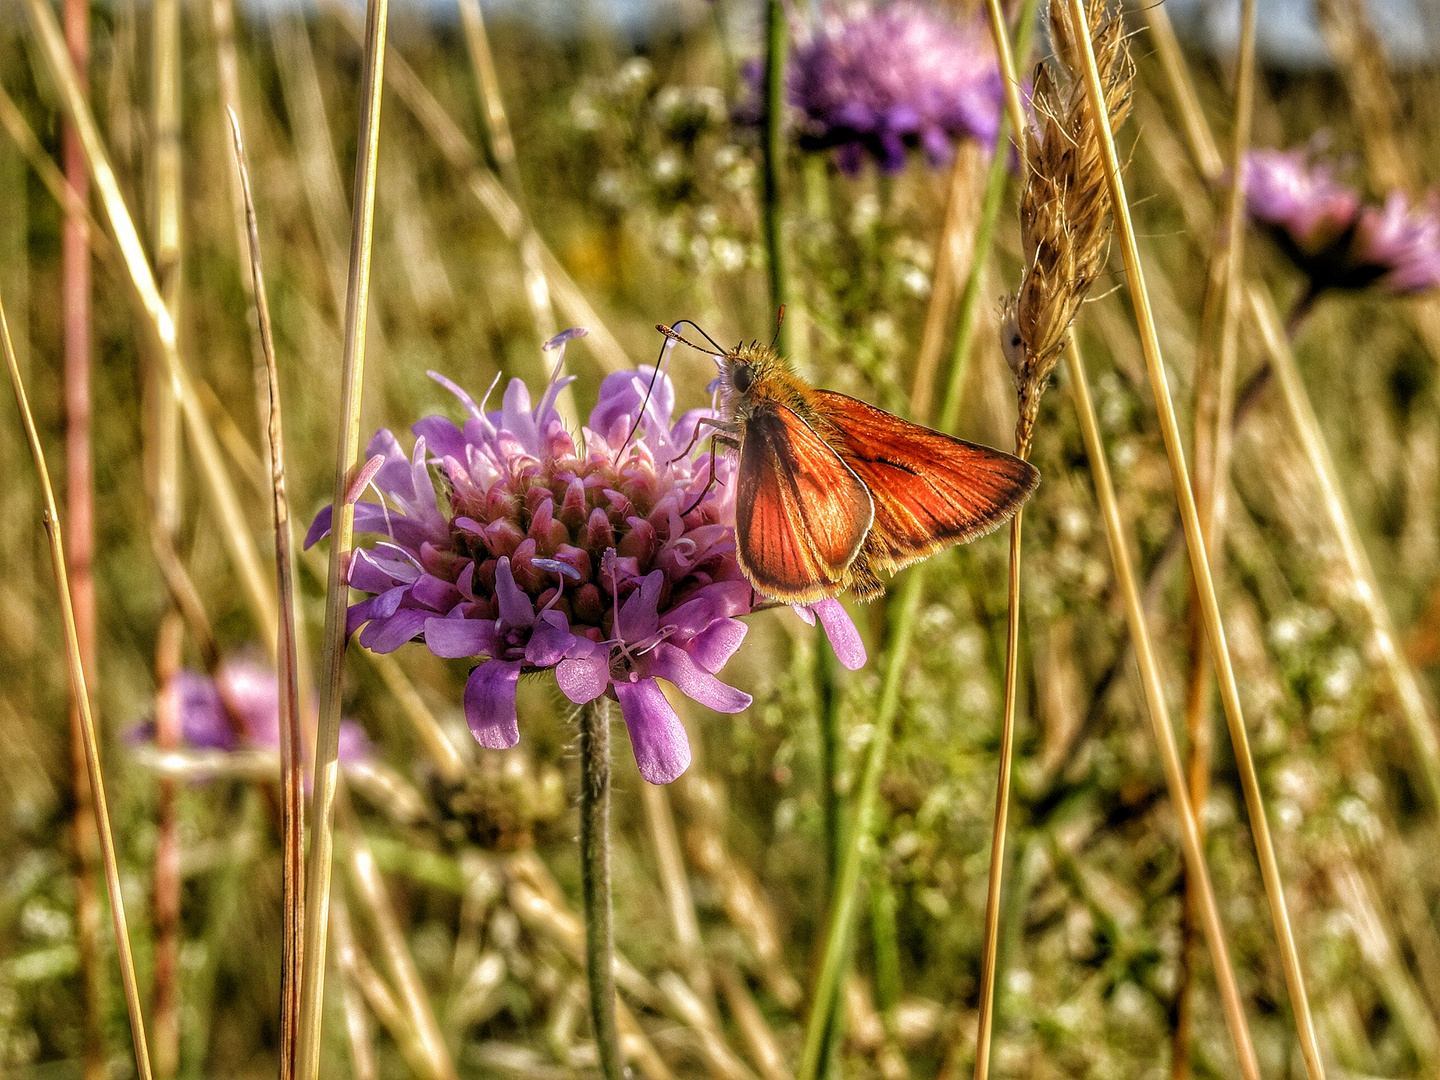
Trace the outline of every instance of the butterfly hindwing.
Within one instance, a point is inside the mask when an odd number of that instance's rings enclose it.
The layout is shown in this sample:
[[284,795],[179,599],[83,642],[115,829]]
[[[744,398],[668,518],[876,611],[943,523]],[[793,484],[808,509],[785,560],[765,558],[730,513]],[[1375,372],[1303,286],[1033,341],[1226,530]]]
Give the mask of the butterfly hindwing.
[[894,571],[949,545],[975,539],[1006,521],[1035,489],[1040,475],[1029,463],[1003,452],[955,438],[912,423],[846,395],[815,390],[816,417],[830,445],[868,489],[873,499],[874,521],[863,549],[868,565]]
[[760,402],[746,419],[740,454],[736,505],[737,549],[743,571],[761,593],[793,602],[806,602],[837,594],[843,586],[844,570],[857,556],[871,527],[875,509],[865,484],[829,445],[794,411],[775,401]]

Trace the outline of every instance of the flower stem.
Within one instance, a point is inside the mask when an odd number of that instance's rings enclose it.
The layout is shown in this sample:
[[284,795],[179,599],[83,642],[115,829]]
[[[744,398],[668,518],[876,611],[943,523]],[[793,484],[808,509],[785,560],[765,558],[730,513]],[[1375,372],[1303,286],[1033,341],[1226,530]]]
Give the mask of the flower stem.
[[580,792],[580,843],[583,906],[586,931],[586,964],[592,1022],[601,1075],[607,1080],[622,1080],[624,1073],[620,1057],[616,1015],[609,837],[610,790],[610,720],[608,699],[602,697],[582,708],[580,722],[581,787]]
[[[785,66],[787,47],[785,9],[782,0],[766,0],[766,42],[765,99],[762,114],[763,194],[764,227],[769,275],[771,309],[778,313],[786,303],[786,280],[783,249],[780,175],[784,157],[784,120]],[[778,329],[777,344],[782,354],[789,353],[789,335],[783,322]]]

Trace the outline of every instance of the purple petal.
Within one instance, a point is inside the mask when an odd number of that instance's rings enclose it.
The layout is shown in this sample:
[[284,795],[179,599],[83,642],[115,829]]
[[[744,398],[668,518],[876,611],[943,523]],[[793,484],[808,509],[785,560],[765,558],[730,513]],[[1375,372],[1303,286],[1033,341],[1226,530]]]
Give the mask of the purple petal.
[[516,706],[516,693],[522,662],[490,660],[479,665],[470,675],[464,693],[464,708],[470,730],[480,745],[492,749],[508,749],[518,743],[518,728]]
[[681,775],[691,762],[691,753],[685,729],[654,679],[645,678],[635,682],[623,681],[615,683],[615,690],[630,737],[637,765],[643,778],[653,784],[668,784]]
[[419,609],[401,609],[388,618],[371,620],[360,634],[360,645],[377,653],[390,653],[410,641],[423,631],[429,613]]
[[509,558],[503,556],[497,562],[495,594],[499,608],[500,622],[506,626],[515,628],[532,626],[535,621],[535,613],[533,603],[529,597],[516,586]]
[[589,332],[587,328],[581,327],[572,327],[557,334],[542,345],[543,351],[549,351],[557,348],[576,338],[586,336]]
[[727,618],[716,622],[686,645],[685,650],[700,667],[712,673],[717,673],[740,646],[747,632],[747,625],[739,620]]
[[866,663],[867,655],[863,642],[857,629],[842,605],[836,599],[825,599],[810,606],[818,618],[836,656],[848,670],[858,670]]
[[575,635],[570,632],[567,620],[562,613],[551,610],[542,613],[533,630],[525,651],[526,662],[537,667],[549,667],[562,660],[575,641]]
[[608,649],[597,649],[588,655],[562,659],[556,667],[556,681],[561,690],[570,701],[576,704],[583,704],[594,700],[603,694],[611,681]]
[[643,668],[647,675],[663,678],[672,683],[688,697],[718,712],[737,713],[748,707],[753,700],[750,695],[726,685],[699,665],[684,650],[663,642],[645,657]]
[[658,605],[666,574],[661,570],[654,570],[643,579],[639,588],[632,593],[623,604],[616,620],[615,633],[622,641],[637,642],[655,633],[659,626]]
[[493,625],[487,620],[456,618],[432,618],[424,620],[425,644],[434,655],[444,658],[461,658],[494,654],[496,637]]
[[[215,683],[207,677],[189,670],[182,670],[174,676],[171,686],[180,720],[181,736],[186,743],[196,748],[230,750],[236,747],[236,737],[225,711]],[[148,737],[154,737],[152,724]]]

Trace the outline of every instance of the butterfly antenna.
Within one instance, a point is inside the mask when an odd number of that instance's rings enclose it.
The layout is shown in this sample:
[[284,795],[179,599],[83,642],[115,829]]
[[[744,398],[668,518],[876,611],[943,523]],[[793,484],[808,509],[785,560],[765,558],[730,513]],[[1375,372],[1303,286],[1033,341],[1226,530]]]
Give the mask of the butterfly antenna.
[[776,325],[775,333],[769,347],[773,350],[776,345],[785,314],[786,307],[783,303],[779,308]]
[[633,440],[646,412],[655,385],[662,372],[662,369],[675,342],[685,340],[678,335],[666,334],[666,339],[662,344],[649,384],[634,423],[621,447],[617,450],[614,462],[618,468],[621,457]]

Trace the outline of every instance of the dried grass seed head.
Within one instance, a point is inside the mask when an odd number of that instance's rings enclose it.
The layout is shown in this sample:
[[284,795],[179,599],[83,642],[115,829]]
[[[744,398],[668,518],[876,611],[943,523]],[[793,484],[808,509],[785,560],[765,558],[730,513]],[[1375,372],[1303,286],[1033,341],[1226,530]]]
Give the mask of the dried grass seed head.
[[[1112,227],[1101,140],[1086,98],[1081,54],[1064,4],[1053,3],[1050,9],[1051,39],[1055,49],[1054,64],[1037,67],[1032,98],[1036,124],[1027,132],[1027,172],[1018,207],[1026,268],[1018,292],[1004,301],[1002,326],[1019,400],[1017,444],[1027,451],[1038,405],[1077,311],[1106,263]],[[1088,0],[1087,15],[1111,130],[1118,128],[1128,115],[1134,71],[1122,17],[1102,0]]]

